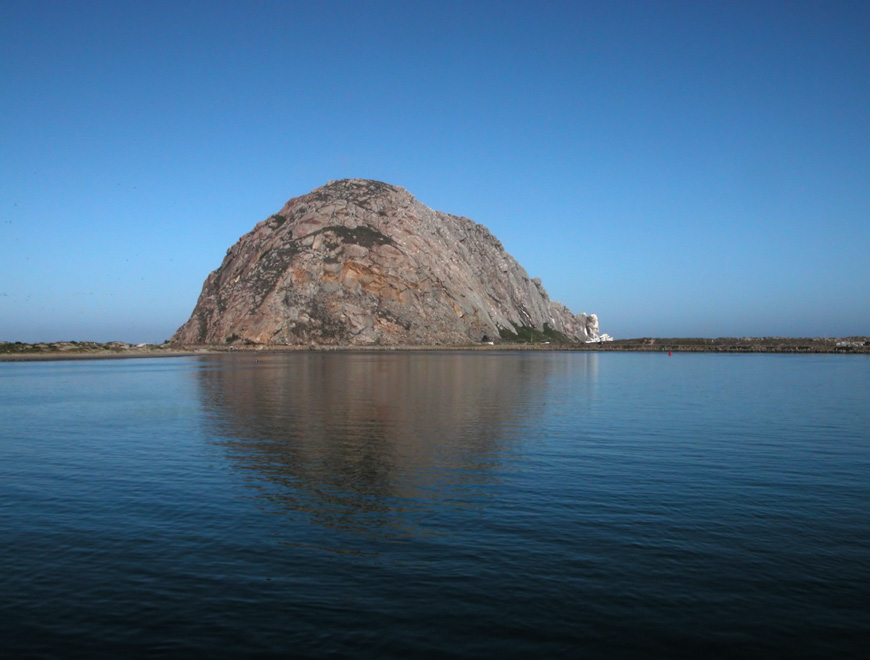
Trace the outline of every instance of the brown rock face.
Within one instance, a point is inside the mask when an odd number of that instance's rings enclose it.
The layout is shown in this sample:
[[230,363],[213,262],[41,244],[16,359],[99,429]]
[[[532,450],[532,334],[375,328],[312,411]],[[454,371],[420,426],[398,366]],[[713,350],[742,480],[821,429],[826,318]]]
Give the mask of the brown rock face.
[[376,181],[352,179],[332,182],[303,196],[292,199],[278,213],[261,222],[229,249],[220,267],[209,275],[192,315],[171,339],[175,344],[217,344],[248,343],[285,345],[308,344],[351,345],[442,345],[494,341],[538,331],[540,337],[585,341],[599,338],[596,315],[574,315],[562,304],[550,301],[538,278],[532,280],[486,228],[468,219],[430,210],[403,189]]

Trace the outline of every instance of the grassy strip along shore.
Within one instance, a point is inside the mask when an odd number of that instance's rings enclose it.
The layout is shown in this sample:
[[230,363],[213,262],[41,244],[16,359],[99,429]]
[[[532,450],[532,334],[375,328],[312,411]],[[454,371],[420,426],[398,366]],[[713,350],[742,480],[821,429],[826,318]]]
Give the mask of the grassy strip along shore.
[[751,337],[741,338],[648,338],[616,340],[599,344],[584,344],[584,350],[642,352],[715,352],[738,353],[870,353],[870,337],[824,338]]
[[134,345],[116,341],[104,343],[82,341],[26,343],[22,342],[8,342],[0,341],[0,361],[90,359],[109,359],[131,357],[163,357],[187,355],[209,352],[205,347],[192,350],[173,347],[165,343],[160,345],[150,344],[138,344]]
[[622,352],[704,352],[727,353],[805,353],[870,354],[870,337],[825,338],[746,337],[742,338],[652,338],[630,339],[584,344],[539,341],[487,343],[462,346],[274,346],[252,345],[236,347],[202,345],[190,346],[143,344],[132,345],[121,342],[58,342],[44,343],[0,342],[0,361],[84,359],[139,357],[166,357],[231,352],[320,350],[326,351],[461,350],[556,350]]

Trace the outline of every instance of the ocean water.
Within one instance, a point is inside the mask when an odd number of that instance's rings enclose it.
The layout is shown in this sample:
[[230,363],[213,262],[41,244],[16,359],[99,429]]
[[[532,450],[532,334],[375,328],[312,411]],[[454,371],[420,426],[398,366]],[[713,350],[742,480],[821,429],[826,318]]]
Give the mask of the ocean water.
[[0,654],[9,657],[340,657],[361,658],[759,657],[865,657],[870,648],[870,360],[863,356],[564,353],[360,353],[259,354],[80,362],[0,363]]

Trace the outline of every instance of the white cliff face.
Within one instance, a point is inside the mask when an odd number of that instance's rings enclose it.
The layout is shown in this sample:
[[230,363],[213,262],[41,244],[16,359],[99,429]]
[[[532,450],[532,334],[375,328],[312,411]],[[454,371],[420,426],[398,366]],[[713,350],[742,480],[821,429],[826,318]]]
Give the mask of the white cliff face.
[[551,338],[582,342],[600,337],[597,316],[571,313],[565,306],[550,300],[539,278],[533,280],[486,228],[468,219],[430,210],[403,189],[378,182],[353,179],[332,182],[304,196],[290,200],[279,213],[262,222],[230,248],[220,268],[209,275],[192,316],[173,337],[174,343],[343,344],[359,345],[392,344],[439,345],[508,340],[532,329]]

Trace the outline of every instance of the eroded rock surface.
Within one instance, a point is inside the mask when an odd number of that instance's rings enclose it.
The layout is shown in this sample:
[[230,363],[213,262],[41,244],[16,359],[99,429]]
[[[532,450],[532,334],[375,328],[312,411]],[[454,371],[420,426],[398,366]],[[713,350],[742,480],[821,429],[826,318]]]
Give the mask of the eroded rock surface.
[[171,340],[177,344],[262,344],[439,345],[508,340],[525,335],[582,342],[599,338],[597,316],[571,313],[564,305],[550,300],[539,278],[532,279],[484,226],[462,217],[435,211],[420,203],[404,189],[376,181],[353,179],[332,182],[303,196],[292,199],[278,213],[261,222],[229,249],[220,267],[209,275],[192,315]]

